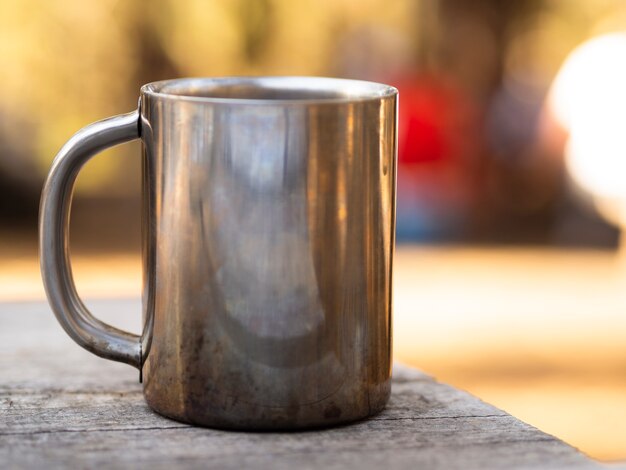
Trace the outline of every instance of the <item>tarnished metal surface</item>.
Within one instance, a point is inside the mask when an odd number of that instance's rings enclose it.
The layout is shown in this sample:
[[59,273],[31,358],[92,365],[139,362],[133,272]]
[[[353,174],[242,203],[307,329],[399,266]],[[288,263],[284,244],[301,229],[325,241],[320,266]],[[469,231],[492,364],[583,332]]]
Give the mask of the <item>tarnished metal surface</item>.
[[147,325],[142,339],[144,391],[149,405],[161,414],[196,424],[238,429],[289,429],[329,425],[365,417],[383,409],[390,392],[391,350],[391,280],[395,202],[396,89],[368,82],[315,78],[269,78],[195,79],[160,82],[144,86],[141,97],[141,129],[144,146],[144,318]]

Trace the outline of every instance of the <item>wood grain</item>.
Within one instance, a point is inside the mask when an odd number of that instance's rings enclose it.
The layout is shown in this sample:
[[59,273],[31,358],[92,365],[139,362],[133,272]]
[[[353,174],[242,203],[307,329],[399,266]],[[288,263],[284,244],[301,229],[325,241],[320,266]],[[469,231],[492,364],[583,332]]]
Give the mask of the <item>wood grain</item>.
[[[249,467],[274,469],[343,468],[566,468],[601,468],[573,448],[466,393],[440,383],[418,371],[401,366],[395,367],[392,398],[386,410],[375,418],[351,425],[326,430],[294,433],[249,433],[220,431],[193,427],[163,418],[152,412],[144,402],[136,371],[130,367],[96,358],[72,343],[59,327],[45,303],[0,304],[0,466],[4,468],[170,468],[174,467],[239,469]],[[95,310],[119,326],[137,325],[138,301],[110,300],[90,303]]]

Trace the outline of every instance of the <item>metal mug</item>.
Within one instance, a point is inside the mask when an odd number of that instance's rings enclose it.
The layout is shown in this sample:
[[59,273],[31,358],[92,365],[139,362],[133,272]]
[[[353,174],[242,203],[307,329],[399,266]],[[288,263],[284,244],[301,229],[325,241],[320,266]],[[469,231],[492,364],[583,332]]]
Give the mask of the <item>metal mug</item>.
[[[185,79],[162,81],[142,86],[139,110],[91,124],[74,135],[55,157],[43,191],[40,214],[40,247],[42,275],[50,304],[64,330],[82,347],[104,358],[131,364],[141,370],[145,397],[150,407],[162,415],[197,425],[230,429],[295,429],[327,426],[368,417],[383,409],[390,395],[392,256],[394,251],[397,89],[372,82],[310,77]],[[68,256],[68,223],[73,186],[80,168],[95,154],[111,146],[140,138],[143,145],[143,332],[140,336],[116,329],[93,317],[76,294]]]

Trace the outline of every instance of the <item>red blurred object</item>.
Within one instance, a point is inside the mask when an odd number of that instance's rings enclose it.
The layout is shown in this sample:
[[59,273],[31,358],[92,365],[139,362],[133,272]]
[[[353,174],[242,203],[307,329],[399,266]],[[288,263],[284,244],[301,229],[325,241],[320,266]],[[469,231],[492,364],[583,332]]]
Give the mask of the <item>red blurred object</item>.
[[[479,151],[483,147],[482,122],[481,113],[469,95],[444,77],[429,75],[413,75],[390,80],[400,91],[399,126],[398,222],[400,238],[430,238],[445,237],[447,231],[458,234],[459,226],[469,215],[476,191],[475,170],[479,163]],[[403,235],[403,227],[408,229]]]
[[393,82],[400,92],[399,127],[399,162],[409,165],[418,163],[445,160],[452,161],[463,157],[472,147],[476,148],[480,137],[475,132],[481,128],[478,122],[478,112],[471,99],[460,89],[440,77],[415,75],[404,77]]

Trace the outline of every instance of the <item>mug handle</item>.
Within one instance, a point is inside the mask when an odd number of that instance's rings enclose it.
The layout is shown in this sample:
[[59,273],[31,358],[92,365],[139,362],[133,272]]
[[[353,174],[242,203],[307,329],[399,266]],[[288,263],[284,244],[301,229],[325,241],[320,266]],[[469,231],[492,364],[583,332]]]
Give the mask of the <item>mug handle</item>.
[[77,344],[100,357],[129,364],[141,369],[142,363],[141,338],[137,335],[117,329],[95,318],[88,310],[77,294],[72,274],[69,253],[69,233],[70,207],[76,178],[83,165],[96,154],[112,146],[137,139],[141,137],[139,114],[137,110],[130,113],[116,116],[88,125],[76,133],[62,148],[54,159],[42,192],[39,222],[39,242],[41,271],[45,289],[50,305],[63,329]]

